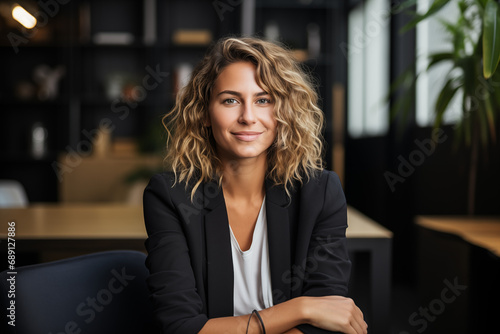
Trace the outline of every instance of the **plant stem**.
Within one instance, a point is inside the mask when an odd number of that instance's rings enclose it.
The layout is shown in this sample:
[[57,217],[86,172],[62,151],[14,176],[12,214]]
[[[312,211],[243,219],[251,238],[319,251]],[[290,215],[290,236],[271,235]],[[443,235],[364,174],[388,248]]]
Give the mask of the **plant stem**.
[[476,122],[472,125],[476,128],[475,131],[472,131],[471,156],[469,171],[469,182],[468,186],[469,190],[468,197],[468,215],[473,215],[475,211],[475,198],[477,177],[478,151],[478,131]]

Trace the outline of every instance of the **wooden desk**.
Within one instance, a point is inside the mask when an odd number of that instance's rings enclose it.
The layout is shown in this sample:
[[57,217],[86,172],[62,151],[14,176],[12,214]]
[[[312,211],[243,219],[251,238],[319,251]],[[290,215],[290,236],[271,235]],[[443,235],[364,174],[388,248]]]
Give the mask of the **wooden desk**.
[[120,204],[35,204],[25,208],[18,208],[0,209],[0,238],[6,239],[7,222],[12,221],[16,222],[16,251],[36,252],[41,253],[43,261],[52,260],[54,253],[61,252],[71,255],[114,249],[130,249],[145,251],[144,244],[146,233],[141,206],[132,206]]
[[497,324],[491,320],[498,316],[500,309],[499,304],[490,302],[500,298],[500,289],[498,285],[500,277],[500,217],[448,216],[417,216],[415,220],[417,226],[418,244],[418,281],[420,302],[423,306],[442,295],[444,280],[455,281],[459,284],[466,287],[452,303],[447,303],[445,312],[436,317],[435,321],[429,324],[428,332],[436,333],[454,333],[458,334],[475,333],[491,333],[498,332]]
[[348,228],[345,235],[349,238],[365,239],[369,238],[373,238],[392,239],[393,233],[389,230],[380,225],[371,219],[352,207],[348,206]]
[[426,216],[418,216],[416,219],[416,223],[420,226],[433,230],[441,232],[453,234],[474,245],[485,248],[500,258],[500,217],[466,217],[458,216],[454,217]]
[[[16,221],[16,248],[17,252],[30,251],[46,254],[41,258],[43,262],[54,259],[54,253],[60,257],[61,253],[71,255],[113,249],[133,249],[145,252],[144,243],[147,236],[144,225],[142,207],[119,204],[67,204],[37,204],[24,208],[0,209],[0,238],[5,239],[7,230],[7,222]],[[348,207],[348,221],[349,227],[347,231],[348,247],[351,252],[360,251],[368,251],[371,255],[371,296],[373,320],[371,326],[371,333],[388,333],[389,329],[391,269],[391,243],[392,233],[353,208]]]

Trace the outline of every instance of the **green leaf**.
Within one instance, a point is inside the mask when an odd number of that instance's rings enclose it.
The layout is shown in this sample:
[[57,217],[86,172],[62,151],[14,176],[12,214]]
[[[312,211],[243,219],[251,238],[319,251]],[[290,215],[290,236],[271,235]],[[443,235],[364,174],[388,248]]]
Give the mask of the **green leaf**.
[[401,89],[406,90],[412,86],[414,82],[417,78],[414,73],[414,66],[413,64],[410,66],[405,70],[391,83],[389,91],[390,91],[392,95],[394,93]]
[[392,106],[390,111],[392,120],[400,113],[404,113],[404,118],[410,109],[411,111],[411,106],[414,100],[414,93],[416,81],[419,75],[415,76],[413,66],[410,66],[394,80],[390,86],[389,91],[386,97],[386,101],[390,102],[392,97],[393,99]]
[[391,9],[392,12],[395,13],[399,13],[408,9],[409,8],[414,6],[417,2],[417,0],[408,0],[398,3],[396,3]]
[[445,28],[445,30],[449,32],[451,36],[455,36],[457,33],[463,29],[457,22],[453,23],[447,21],[441,18],[438,19],[438,20],[441,25]]
[[483,64],[483,74],[486,79],[490,78],[496,70],[500,59],[500,12],[498,3],[493,0],[488,0],[484,11],[483,24],[483,28],[484,32],[483,37],[483,55],[484,59]]
[[461,69],[462,75],[461,81],[464,87],[464,94],[470,96],[474,96],[476,88],[476,76],[481,74],[476,73],[476,61],[477,59],[472,56],[468,56],[461,58],[457,59],[456,63],[457,67]]
[[442,119],[450,102],[453,98],[460,87],[459,85],[456,85],[455,79],[451,77],[446,83],[442,89],[438,97],[436,102],[435,109],[436,116],[434,126],[437,127],[441,126]]
[[481,9],[484,9],[488,0],[476,0],[475,2],[479,5]]
[[422,14],[415,14],[413,19],[401,29],[401,32],[405,32],[412,29],[413,28],[420,22],[431,16],[437,12],[445,6],[451,0],[435,0],[430,7],[426,13]]
[[433,66],[443,61],[449,60],[452,61],[454,60],[454,55],[455,54],[447,52],[449,53],[439,53],[431,54],[429,57],[429,64],[427,68],[428,71],[432,66]]

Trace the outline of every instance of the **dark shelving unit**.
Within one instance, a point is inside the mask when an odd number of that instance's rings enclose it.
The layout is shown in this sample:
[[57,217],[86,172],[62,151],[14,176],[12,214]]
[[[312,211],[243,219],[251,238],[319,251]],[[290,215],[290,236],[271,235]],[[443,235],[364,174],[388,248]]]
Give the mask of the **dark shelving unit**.
[[[58,201],[58,178],[53,166],[60,154],[90,149],[83,144],[89,139],[85,134],[97,129],[102,119],[107,119],[113,126],[112,138],[124,137],[138,139],[145,135],[174,104],[175,71],[180,64],[188,63],[193,66],[200,60],[210,42],[230,33],[238,34],[239,11],[221,21],[211,3],[203,0],[147,0],[143,1],[127,0],[75,0],[50,9],[28,7],[34,12],[41,11],[48,18],[30,32],[11,19],[0,16],[0,26],[5,27],[6,33],[0,35],[0,51],[4,60],[0,70],[0,108],[3,120],[0,124],[0,150],[2,154],[0,172],[0,179],[17,179],[25,187],[30,201]],[[56,99],[41,100],[37,95],[38,86],[33,77],[34,69],[43,64],[53,69],[61,65],[66,72],[59,82]],[[40,157],[34,156],[31,151],[32,129],[35,124],[41,124],[47,131],[46,154]],[[175,43],[173,36],[180,31],[194,31],[209,34],[210,38],[203,43]],[[168,73],[155,79],[152,72]],[[148,76],[148,80],[145,88],[144,79]],[[136,100],[125,98],[134,95]],[[120,80],[125,80],[126,84],[120,84]]]

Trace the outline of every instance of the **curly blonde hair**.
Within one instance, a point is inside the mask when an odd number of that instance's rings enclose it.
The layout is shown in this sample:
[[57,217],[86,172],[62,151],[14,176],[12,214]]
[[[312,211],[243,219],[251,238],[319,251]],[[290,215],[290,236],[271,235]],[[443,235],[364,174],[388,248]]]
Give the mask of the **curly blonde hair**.
[[323,113],[317,105],[318,97],[311,78],[295,59],[291,51],[282,46],[256,38],[239,38],[229,37],[217,41],[209,50],[202,61],[196,66],[188,83],[177,95],[175,107],[163,119],[163,123],[168,133],[166,162],[170,165],[175,174],[176,182],[184,181],[186,185],[194,183],[191,193],[191,199],[200,183],[216,179],[221,185],[223,166],[217,155],[215,140],[205,122],[208,116],[208,111],[212,90],[219,75],[228,65],[245,60],[256,65],[256,79],[259,86],[270,95],[275,103],[275,115],[277,122],[277,136],[268,151],[268,169],[266,177],[271,179],[276,185],[280,184],[284,185],[288,194],[295,181],[303,182],[304,177],[309,179],[314,173],[323,170],[323,138],[321,133],[324,125]]

